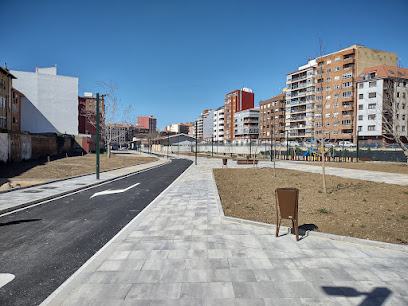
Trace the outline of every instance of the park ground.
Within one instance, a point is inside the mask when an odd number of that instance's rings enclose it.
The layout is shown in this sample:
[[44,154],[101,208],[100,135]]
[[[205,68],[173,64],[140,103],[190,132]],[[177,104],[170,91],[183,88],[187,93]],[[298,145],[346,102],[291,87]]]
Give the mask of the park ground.
[[[274,192],[276,188],[285,187],[295,187],[299,189],[299,224],[314,224],[318,227],[318,231],[328,233],[399,244],[408,244],[408,187],[391,184],[379,183],[327,175],[327,195],[322,190],[322,175],[318,174],[277,168],[275,177],[272,168],[246,168],[244,169],[215,169],[214,174],[225,215],[233,217],[267,223],[276,224],[276,213]],[[373,163],[372,166],[368,164],[344,164],[345,167],[353,166],[357,169],[375,170],[379,171],[385,167],[393,168],[387,164]],[[290,225],[289,220],[283,221],[283,225]],[[398,170],[399,166],[395,164],[393,169]]]
[[[46,159],[41,159],[2,164],[0,168],[0,190],[6,190],[12,187],[26,186],[46,182],[52,180],[94,173],[96,170],[96,154],[86,154],[88,155],[70,157],[54,158],[49,161]],[[134,154],[123,154],[113,154],[109,159],[106,154],[100,155],[100,171],[104,171],[128,166],[151,162],[157,160],[157,158]]]

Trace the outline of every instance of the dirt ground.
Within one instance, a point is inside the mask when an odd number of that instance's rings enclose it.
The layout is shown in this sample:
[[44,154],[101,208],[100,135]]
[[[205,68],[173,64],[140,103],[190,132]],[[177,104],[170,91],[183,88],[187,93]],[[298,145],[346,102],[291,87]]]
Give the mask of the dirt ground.
[[[0,164],[0,177],[3,184],[8,185],[3,187],[7,189],[10,185],[14,187],[16,184],[23,186],[39,183],[52,179],[57,179],[92,173],[95,173],[96,158],[96,154],[89,154],[82,156],[68,157],[52,160],[48,162],[44,159],[25,161],[13,163]],[[150,157],[146,157],[130,154],[114,155],[108,159],[106,154],[100,156],[100,171],[108,170],[127,166],[145,163],[156,160],[158,158]]]
[[[314,224],[318,226],[318,230],[322,232],[399,244],[408,244],[408,187],[389,184],[342,178],[333,176],[327,176],[328,194],[323,194],[322,189],[322,175],[283,169],[277,169],[277,176],[273,177],[273,168],[249,168],[245,169],[215,169],[214,173],[224,211],[227,216],[240,218],[272,224],[276,224],[276,215],[274,189],[281,187],[295,187],[299,189],[299,225],[306,224]],[[291,226],[290,220],[283,220],[283,225]]]
[[[385,172],[394,173],[404,174],[408,174],[408,164],[406,163],[379,162],[367,162],[349,163],[327,162],[324,164],[329,167],[347,168],[352,169],[365,170]],[[321,162],[300,162],[305,164],[321,166]]]

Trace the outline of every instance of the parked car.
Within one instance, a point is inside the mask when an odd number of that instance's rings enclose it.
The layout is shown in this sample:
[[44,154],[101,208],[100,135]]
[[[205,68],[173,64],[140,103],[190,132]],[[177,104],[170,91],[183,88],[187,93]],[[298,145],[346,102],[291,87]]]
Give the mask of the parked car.
[[366,144],[365,144],[361,147],[368,148],[378,148],[378,143],[368,143]]
[[338,143],[338,147],[351,148],[353,148],[357,146],[353,143],[349,141],[341,141]]

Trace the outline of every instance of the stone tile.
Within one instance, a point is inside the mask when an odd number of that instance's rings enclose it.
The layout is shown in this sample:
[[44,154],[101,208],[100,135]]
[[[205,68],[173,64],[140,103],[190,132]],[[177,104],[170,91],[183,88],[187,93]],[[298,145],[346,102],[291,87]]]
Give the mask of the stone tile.
[[229,263],[227,259],[186,259],[186,269],[202,270],[209,269],[222,269],[229,268]]
[[231,269],[266,269],[273,268],[273,266],[269,259],[267,258],[254,259],[248,258],[232,258],[228,259]]
[[165,300],[170,299],[179,299],[182,285],[181,283],[160,283],[156,284],[136,284],[131,287],[126,297],[126,300],[136,300],[140,299],[145,300],[161,299]]
[[295,282],[306,281],[306,279],[300,271],[299,269],[289,269],[275,268],[273,269],[255,269],[253,270],[255,277],[258,282],[268,281],[289,282]]
[[234,298],[234,291],[231,282],[214,282],[210,283],[184,283],[182,288],[181,295],[181,299],[190,298],[210,298],[208,299],[217,298]]
[[211,282],[253,282],[257,281],[255,277],[254,270],[242,269],[216,269],[214,270],[208,270],[208,281]]
[[180,283],[199,282],[207,282],[208,280],[207,270],[163,270],[160,277],[160,282]]
[[140,270],[144,264],[145,260],[107,260],[101,264],[97,271],[121,271],[136,270]]
[[111,282],[114,283],[126,284],[143,283],[155,283],[159,282],[160,275],[160,271],[152,270],[142,270],[138,271],[124,271],[116,272],[116,274],[112,277]]

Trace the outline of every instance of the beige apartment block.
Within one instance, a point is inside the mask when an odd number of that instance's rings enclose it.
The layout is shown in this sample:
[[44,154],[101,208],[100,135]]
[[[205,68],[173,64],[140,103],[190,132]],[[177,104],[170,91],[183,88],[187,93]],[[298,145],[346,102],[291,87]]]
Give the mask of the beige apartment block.
[[259,138],[262,140],[270,140],[272,132],[273,130],[273,140],[279,141],[281,142],[285,140],[285,116],[286,98],[286,94],[280,94],[268,100],[258,102],[260,106],[259,125]]
[[358,76],[365,68],[378,65],[397,66],[397,54],[368,48],[360,45],[354,45],[333,53],[322,56],[310,61],[298,70],[287,75],[286,122],[286,128],[290,138],[299,140],[320,139],[323,134],[325,139],[335,142],[342,140],[355,141],[355,115],[356,96],[355,81]]

